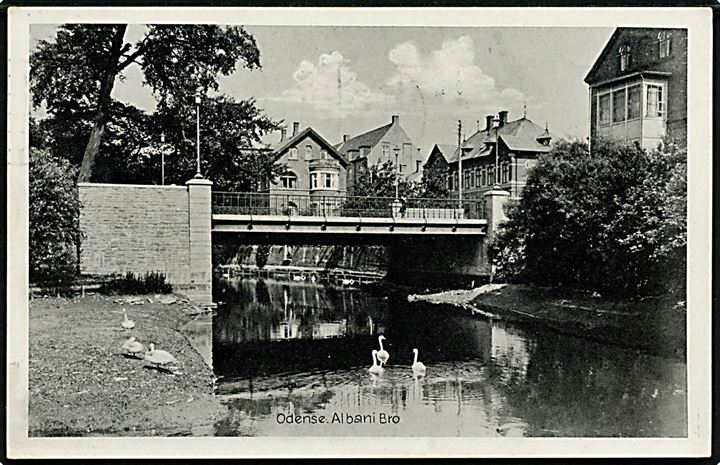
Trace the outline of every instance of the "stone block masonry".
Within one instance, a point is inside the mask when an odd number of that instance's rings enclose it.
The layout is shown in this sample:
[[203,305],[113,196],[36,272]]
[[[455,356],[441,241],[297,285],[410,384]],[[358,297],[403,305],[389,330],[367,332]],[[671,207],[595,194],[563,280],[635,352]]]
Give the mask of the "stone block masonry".
[[81,273],[99,275],[123,274],[129,271],[141,276],[149,272],[162,272],[176,291],[184,293],[199,304],[211,304],[210,191],[212,183],[205,180],[190,180],[186,186],[159,186],[79,183],[81,207],[80,226],[84,236],[81,249]]

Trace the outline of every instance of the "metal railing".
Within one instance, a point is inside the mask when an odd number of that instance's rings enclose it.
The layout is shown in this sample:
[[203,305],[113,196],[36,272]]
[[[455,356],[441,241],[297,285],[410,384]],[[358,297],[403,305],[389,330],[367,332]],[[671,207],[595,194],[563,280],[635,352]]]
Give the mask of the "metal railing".
[[412,198],[399,200],[389,197],[334,196],[326,195],[269,193],[252,193],[212,192],[212,213],[217,214],[237,214],[299,216],[313,216],[394,218],[429,219],[481,219],[485,217],[483,201],[470,199],[462,201],[461,208],[457,199],[444,199]]

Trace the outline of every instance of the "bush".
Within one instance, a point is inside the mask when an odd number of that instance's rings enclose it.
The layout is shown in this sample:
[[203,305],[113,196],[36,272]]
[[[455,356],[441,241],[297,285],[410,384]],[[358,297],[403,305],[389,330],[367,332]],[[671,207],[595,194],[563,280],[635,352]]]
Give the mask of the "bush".
[[541,285],[566,286],[622,295],[643,294],[683,289],[685,281],[686,213],[686,150],[668,141],[655,150],[646,151],[637,147],[623,146],[604,140],[594,141],[591,154],[583,141],[560,141],[549,154],[540,157],[528,180],[519,203],[506,208],[508,218],[490,244],[488,253],[500,276]]
[[165,281],[165,274],[153,272],[147,273],[141,277],[131,272],[127,272],[125,276],[108,281],[103,287],[103,292],[109,294],[148,294],[161,293],[166,294],[172,292],[172,286]]
[[34,148],[30,149],[29,171],[29,264],[30,280],[41,285],[62,286],[71,282],[76,277],[78,261],[77,252],[81,235],[79,227],[80,204],[76,182],[77,170],[66,160],[53,157],[44,151]]

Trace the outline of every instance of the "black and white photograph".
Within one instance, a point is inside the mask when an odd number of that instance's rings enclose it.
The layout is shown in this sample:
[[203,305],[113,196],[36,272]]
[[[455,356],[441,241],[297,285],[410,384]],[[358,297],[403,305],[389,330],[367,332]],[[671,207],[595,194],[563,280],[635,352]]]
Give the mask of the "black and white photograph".
[[10,457],[406,457],[701,456],[710,452],[710,265],[712,157],[710,140],[711,10],[681,9],[86,8],[9,9],[8,278],[8,452]]

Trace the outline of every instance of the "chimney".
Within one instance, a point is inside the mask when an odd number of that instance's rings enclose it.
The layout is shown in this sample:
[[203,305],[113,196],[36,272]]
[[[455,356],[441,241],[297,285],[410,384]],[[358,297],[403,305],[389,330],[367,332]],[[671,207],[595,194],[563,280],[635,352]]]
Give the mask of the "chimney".
[[293,122],[293,131],[292,135],[293,137],[296,136],[299,131],[299,127],[300,123],[298,122]]
[[343,143],[347,142],[349,140],[350,136],[349,134],[344,134],[343,137]]
[[416,160],[416,172],[420,172],[421,168],[422,161],[420,160]]
[[492,121],[494,117],[493,115],[486,115],[485,120],[486,118],[486,125],[485,130],[489,130],[492,129]]
[[500,127],[502,127],[507,123],[508,111],[506,110],[502,111],[499,111],[498,113],[500,121],[499,126]]
[[399,116],[397,115],[392,115],[391,122],[393,125],[398,124],[399,124]]
[[286,128],[282,128],[281,131],[281,137],[280,142],[281,142],[285,141],[287,132],[287,130]]

